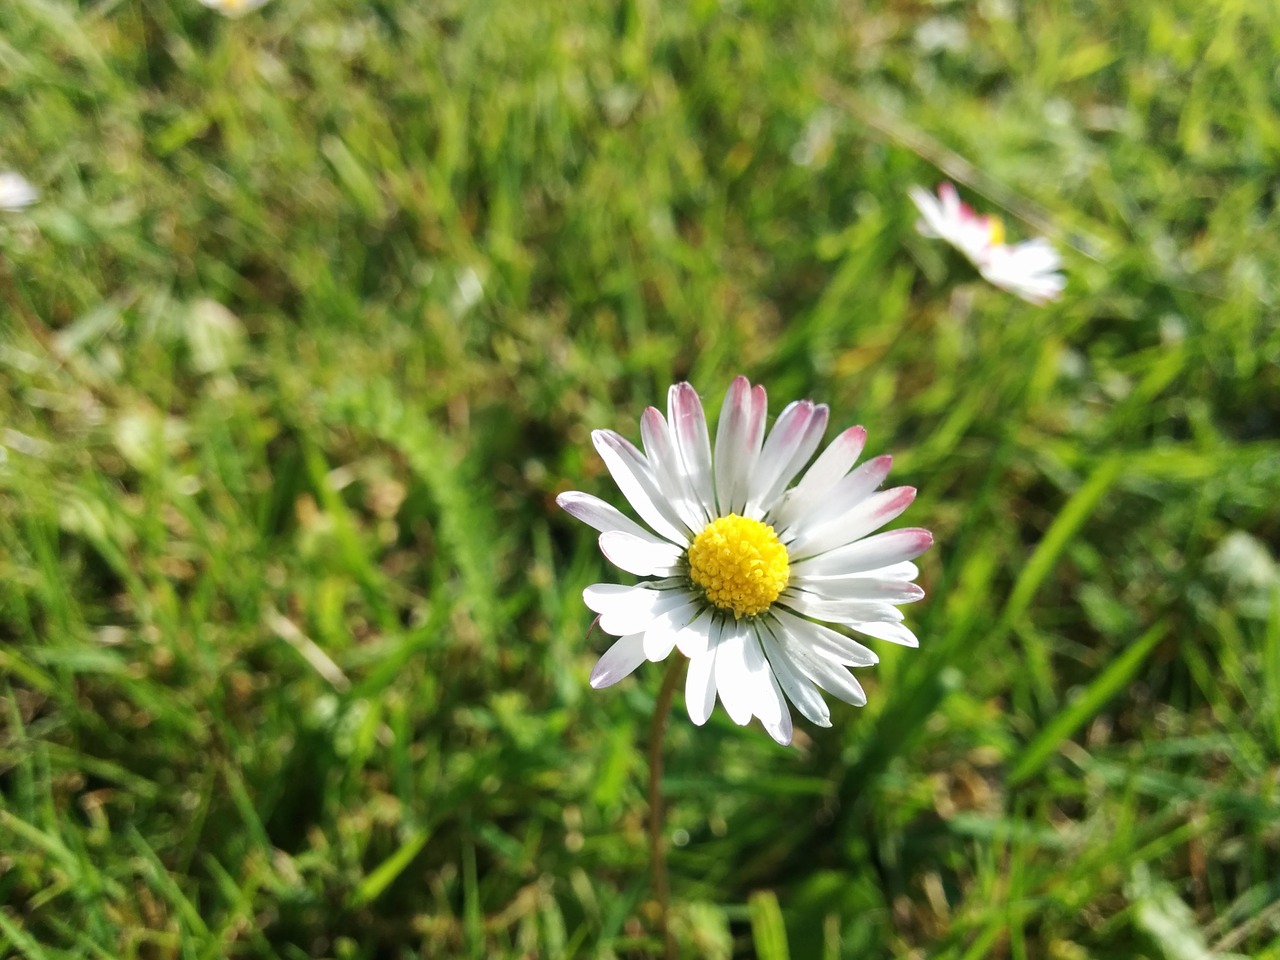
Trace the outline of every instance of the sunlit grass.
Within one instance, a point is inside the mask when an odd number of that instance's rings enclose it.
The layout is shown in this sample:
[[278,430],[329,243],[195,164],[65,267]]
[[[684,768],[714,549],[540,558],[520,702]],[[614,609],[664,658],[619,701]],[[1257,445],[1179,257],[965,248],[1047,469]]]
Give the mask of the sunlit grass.
[[[833,730],[798,725],[794,750],[717,715],[701,730],[676,713],[666,750],[676,933],[688,956],[1116,958],[1280,957],[1280,580],[1275,559],[1280,481],[1280,224],[1274,211],[1276,9],[1267,3],[867,5],[275,3],[234,22],[187,1],[82,5],[20,0],[0,6],[0,169],[19,170],[41,190],[41,202],[0,226],[0,952],[29,957],[638,957],[656,949],[647,883],[642,738],[661,672],[646,669],[603,696],[585,681],[606,640],[589,634],[581,587],[607,577],[593,539],[553,506],[560,489],[610,490],[588,430],[626,429],[686,376],[713,408],[734,373],[831,404],[833,425],[866,424],[870,455],[893,452],[895,480],[921,489],[910,522],[933,529],[938,545],[920,560],[929,599],[907,611],[921,649],[878,648],[864,710],[833,704]],[[1039,311],[977,282],[915,231],[907,187],[946,176],[1004,215],[1014,239],[1046,232],[1066,254],[1069,286],[1062,303]]]

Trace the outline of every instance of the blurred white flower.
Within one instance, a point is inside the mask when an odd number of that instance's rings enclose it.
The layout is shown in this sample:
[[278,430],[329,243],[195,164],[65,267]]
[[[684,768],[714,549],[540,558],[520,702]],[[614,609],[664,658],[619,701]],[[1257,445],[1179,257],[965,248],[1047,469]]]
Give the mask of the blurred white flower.
[[600,550],[617,567],[636,576],[654,578],[633,586],[605,583],[588,586],[583,595],[603,631],[619,638],[598,661],[590,680],[594,688],[612,685],[632,673],[644,660],[663,661],[675,650],[689,658],[685,702],[692,722],[706,723],[718,696],[732,720],[741,725],[758,716],[773,739],[789,744],[793,732],[788,700],[815,725],[831,725],[819,688],[857,706],[867,702],[863,689],[845,667],[875,664],[879,657],[857,640],[819,620],[871,637],[913,647],[919,645],[896,606],[923,598],[913,559],[932,545],[932,534],[920,528],[874,532],[900,515],[915,499],[911,486],[876,492],[890,470],[891,457],[879,456],[851,470],[865,445],[866,431],[857,426],[840,433],[792,487],[817,449],[828,422],[828,407],[805,400],[789,403],[766,436],[767,399],[764,388],[738,376],[729,388],[719,419],[714,455],[700,399],[688,382],[670,387],[667,416],[649,406],[640,421],[644,452],[613,431],[595,430],[592,440],[622,492],[652,533],[593,495],[565,492],[556,499],[564,510],[600,531]]
[[265,5],[270,0],[199,0],[203,5],[229,17],[236,18],[256,10]]
[[979,271],[987,281],[1035,305],[1042,305],[1059,297],[1065,287],[1065,277],[1060,273],[1061,259],[1055,248],[1045,238],[1035,238],[1012,245],[997,244],[988,250],[983,261],[977,264]]
[[0,172],[0,210],[11,212],[20,211],[35,203],[39,196],[39,191],[22,176],[14,172]]
[[942,239],[963,254],[987,281],[1038,306],[1058,298],[1065,287],[1065,279],[1059,271],[1062,261],[1056,249],[1045,238],[1036,238],[1012,245],[1005,243],[1005,224],[996,216],[979,214],[961,200],[955,188],[949,181],[938,186],[936,196],[919,187],[912,187],[908,193],[922,217],[916,224],[917,231],[926,237]]

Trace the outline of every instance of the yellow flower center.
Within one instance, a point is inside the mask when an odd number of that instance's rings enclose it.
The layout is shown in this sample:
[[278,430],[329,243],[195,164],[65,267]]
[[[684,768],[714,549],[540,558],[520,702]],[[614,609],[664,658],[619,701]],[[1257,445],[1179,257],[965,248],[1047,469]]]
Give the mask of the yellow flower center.
[[993,216],[988,216],[988,222],[989,238],[992,245],[999,246],[1004,244],[1006,237],[1005,226],[1000,218]]
[[722,609],[732,611],[736,618],[755,616],[767,610],[786,587],[789,579],[789,562],[786,549],[779,540],[772,527],[757,520],[731,514],[712,521],[694,540],[688,551],[691,578],[711,603]]

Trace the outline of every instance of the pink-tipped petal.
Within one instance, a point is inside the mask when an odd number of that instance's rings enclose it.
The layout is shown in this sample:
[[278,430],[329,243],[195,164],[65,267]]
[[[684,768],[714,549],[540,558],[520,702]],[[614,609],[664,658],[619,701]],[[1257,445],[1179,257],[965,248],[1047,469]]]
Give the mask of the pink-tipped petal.
[[788,545],[789,554],[795,559],[806,559],[858,540],[899,516],[914,500],[917,491],[912,487],[898,487],[872,495],[851,510],[841,515],[808,527]]
[[622,493],[637,512],[653,530],[675,543],[685,545],[689,544],[689,533],[676,513],[665,501],[649,463],[631,443],[612,431],[598,430],[592,432],[593,442]]
[[803,561],[792,564],[791,573],[793,580],[809,577],[829,577],[850,575],[913,559],[928,550],[933,543],[933,535],[923,528],[905,528],[882,532]]
[[778,535],[784,542],[791,543],[803,540],[806,531],[854,511],[864,501],[884,482],[892,466],[892,456],[882,455],[864,463],[841,479],[821,500],[813,504],[804,512],[796,516]]
[[808,510],[815,504],[820,503],[848,472],[863,451],[866,440],[866,430],[859,425],[844,431],[835,438],[809,468],[800,481],[786,496],[779,507],[771,512],[771,519],[776,529],[784,529],[797,517]]
[[645,454],[653,471],[661,494],[683,524],[691,531],[700,530],[705,523],[702,519],[682,464],[673,444],[667,422],[656,408],[650,407],[644,411],[641,421],[641,433]]
[[645,529],[609,504],[592,495],[576,491],[568,491],[557,495],[556,502],[561,508],[571,515],[602,533],[614,530],[630,533],[640,536],[651,535]]
[[668,420],[674,443],[696,499],[702,522],[708,522],[716,516],[715,494],[712,477],[711,449],[705,415],[696,391],[687,381],[670,387],[668,401]]

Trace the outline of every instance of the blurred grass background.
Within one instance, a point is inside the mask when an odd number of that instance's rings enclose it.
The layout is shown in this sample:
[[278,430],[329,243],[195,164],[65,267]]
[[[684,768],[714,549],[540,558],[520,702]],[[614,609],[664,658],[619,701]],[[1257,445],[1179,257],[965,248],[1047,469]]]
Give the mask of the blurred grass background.
[[[620,502],[587,439],[596,426],[636,436],[639,411],[689,377],[714,411],[736,372],[767,382],[773,414],[799,395],[831,403],[834,427],[860,422],[921,496],[906,519],[938,537],[921,564],[930,598],[907,613],[923,644],[859,673],[871,700],[786,750],[722,715],[697,730],[678,711],[667,744],[672,883],[682,955],[711,958],[1280,958],[1280,373],[1277,322],[1280,7],[1264,0],[891,2],[327,3],[281,0],[238,22],[180,0],[11,0],[0,6],[0,162],[37,182],[43,202],[0,223],[0,954],[25,957],[643,957],[656,951],[643,825],[643,737],[661,672],[651,667],[604,694],[585,685],[604,638],[587,633],[581,587],[611,577],[589,533],[553,508],[558,489],[581,488]],[[969,279],[941,247],[916,237],[906,187],[940,180],[939,164],[1023,238],[1044,229],[1067,254],[1070,285],[1062,303],[1040,311]]]

